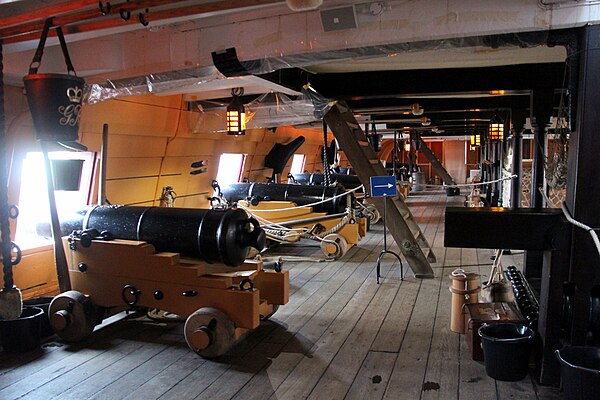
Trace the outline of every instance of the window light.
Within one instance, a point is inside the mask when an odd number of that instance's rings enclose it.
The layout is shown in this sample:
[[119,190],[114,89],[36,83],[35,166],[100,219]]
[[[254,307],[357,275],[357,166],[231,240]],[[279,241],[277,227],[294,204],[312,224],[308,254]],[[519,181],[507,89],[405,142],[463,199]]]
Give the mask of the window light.
[[223,153],[220,157],[216,180],[220,186],[224,186],[233,183],[239,182],[242,175],[245,159],[245,154]]
[[290,171],[291,174],[299,174],[303,172],[306,158],[304,154],[294,154],[292,159],[292,163]]
[[[19,217],[17,223],[16,236],[15,240],[23,250],[46,245],[53,242],[49,239],[38,235],[37,228],[39,223],[50,223],[50,217],[47,191],[46,176],[43,172],[45,167],[42,152],[28,152],[22,163],[21,182],[19,197]],[[57,208],[59,213],[66,213],[81,209],[88,204],[91,185],[94,157],[94,152],[72,152],[49,152],[50,160],[83,160],[83,165],[79,189],[70,191],[56,190],[55,195]]]

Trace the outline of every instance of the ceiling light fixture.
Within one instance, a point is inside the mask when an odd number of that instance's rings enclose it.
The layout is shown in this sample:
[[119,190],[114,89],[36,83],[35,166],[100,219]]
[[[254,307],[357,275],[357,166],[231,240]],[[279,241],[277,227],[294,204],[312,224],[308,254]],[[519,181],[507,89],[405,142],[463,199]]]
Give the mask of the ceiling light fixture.
[[420,107],[421,106],[417,103],[415,103],[410,106],[410,107],[412,114],[416,116],[422,115],[424,111],[424,109]]
[[226,117],[227,133],[229,135],[245,135],[246,126],[245,115],[245,109],[239,97],[243,95],[245,89],[241,88],[233,88],[231,91],[232,99],[231,103],[227,107]]
[[313,10],[321,6],[324,0],[286,0],[288,7],[293,11],[304,11]]

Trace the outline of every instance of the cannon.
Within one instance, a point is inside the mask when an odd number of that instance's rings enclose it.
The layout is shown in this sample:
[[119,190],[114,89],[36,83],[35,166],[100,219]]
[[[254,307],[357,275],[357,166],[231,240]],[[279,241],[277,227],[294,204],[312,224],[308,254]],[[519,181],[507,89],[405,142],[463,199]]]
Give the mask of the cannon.
[[230,203],[234,202],[261,221],[261,225],[265,230],[270,243],[294,243],[302,238],[318,241],[325,256],[330,259],[336,259],[341,257],[366,234],[367,219],[356,215],[354,209],[356,202],[353,192],[348,193],[343,186],[322,187],[324,186],[263,183],[236,183],[220,188],[216,185],[215,190]]
[[126,310],[161,310],[185,318],[184,335],[189,348],[205,358],[219,357],[247,332],[257,327],[262,319],[267,318],[289,300],[289,273],[280,269],[266,270],[260,260],[244,260],[250,247],[263,248],[266,236],[256,221],[240,209],[219,210],[118,206],[96,206],[77,212],[61,220],[62,241],[67,260],[71,289],[55,297],[49,307],[50,324],[54,331],[66,342],[81,341],[92,334],[94,327],[110,316]]
[[[320,173],[302,173],[300,174],[293,174],[288,181],[288,183],[293,183],[294,181],[302,185],[314,185],[319,186],[323,185],[324,179],[324,174]],[[362,184],[359,179],[357,175],[337,174],[330,174],[329,176],[331,182],[336,182],[342,185],[347,189],[353,189],[361,186]],[[362,193],[363,191],[362,189],[358,189],[357,192]]]
[[342,186],[327,187],[319,186],[281,184],[261,183],[236,183],[222,187],[221,192],[228,202],[235,202],[245,200],[255,204],[261,201],[289,201],[301,206],[311,204],[328,199],[332,200],[315,205],[312,209],[316,212],[325,212],[329,214],[343,213],[348,206],[348,196],[353,199],[352,193],[345,196],[340,196],[347,190]]
[[231,266],[240,266],[244,261],[251,246],[261,251],[265,245],[265,234],[255,219],[249,217],[243,210],[237,209],[218,210],[185,208],[129,206],[111,205],[113,206],[96,206],[76,212],[61,219],[61,232],[64,237],[75,231],[84,231],[93,229],[99,232],[106,232],[111,238],[144,241],[153,245],[157,251],[177,252],[183,256],[195,258],[211,263],[216,262]]

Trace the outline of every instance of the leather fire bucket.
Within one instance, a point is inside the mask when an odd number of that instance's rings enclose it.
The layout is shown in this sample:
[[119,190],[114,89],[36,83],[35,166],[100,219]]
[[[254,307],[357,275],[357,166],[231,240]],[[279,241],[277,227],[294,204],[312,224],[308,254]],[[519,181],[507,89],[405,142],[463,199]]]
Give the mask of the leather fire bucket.
[[59,74],[55,73],[41,74],[37,73],[41,60],[48,32],[52,25],[52,18],[47,18],[38,47],[30,66],[28,75],[23,78],[29,106],[38,140],[45,140],[61,142],[77,142],[81,106],[83,96],[84,80],[76,75],[70,59],[62,31],[61,26],[55,27],[61,46],[68,72],[67,74]]

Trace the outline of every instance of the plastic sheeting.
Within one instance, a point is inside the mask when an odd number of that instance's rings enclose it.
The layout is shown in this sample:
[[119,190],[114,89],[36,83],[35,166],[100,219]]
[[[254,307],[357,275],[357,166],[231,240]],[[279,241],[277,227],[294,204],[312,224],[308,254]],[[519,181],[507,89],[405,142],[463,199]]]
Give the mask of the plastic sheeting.
[[247,118],[246,125],[249,128],[266,128],[284,125],[299,125],[320,120],[335,103],[320,95],[309,85],[305,85],[302,90],[300,96],[293,100],[285,94],[279,93],[268,93],[261,96],[245,106]]
[[[549,31],[538,31],[536,32],[511,33],[488,36],[475,36],[380,45],[372,45],[364,47],[347,48],[295,54],[282,54],[278,56],[267,56],[252,60],[240,60],[241,64],[250,74],[257,75],[265,74],[286,68],[304,68],[329,62],[347,60],[356,60],[392,56],[420,51],[443,50],[463,48],[486,48],[517,47],[521,48],[548,45]],[[174,92],[179,88],[185,88],[189,91],[189,86],[197,85],[200,91],[201,85],[219,79],[227,79],[213,66],[204,67],[139,76],[127,79],[109,80],[102,84],[96,83],[88,86],[84,99],[85,103],[94,103],[112,98],[150,93],[160,93],[166,91]]]
[[[271,92],[262,95],[244,106],[246,110],[246,129],[267,128],[288,125],[301,125],[320,120],[335,103],[323,97],[307,84],[301,89],[301,94],[294,99],[282,93]],[[204,107],[200,103],[196,103],[198,118],[191,124],[193,132],[222,132],[226,131],[225,122],[226,106]]]
[[167,91],[173,91],[179,88],[189,90],[190,86],[198,86],[219,79],[227,79],[213,66],[152,74],[130,78],[115,80],[107,80],[104,84],[95,83],[86,85],[86,91],[84,95],[84,103],[91,104],[114,98],[152,93],[161,93]]

